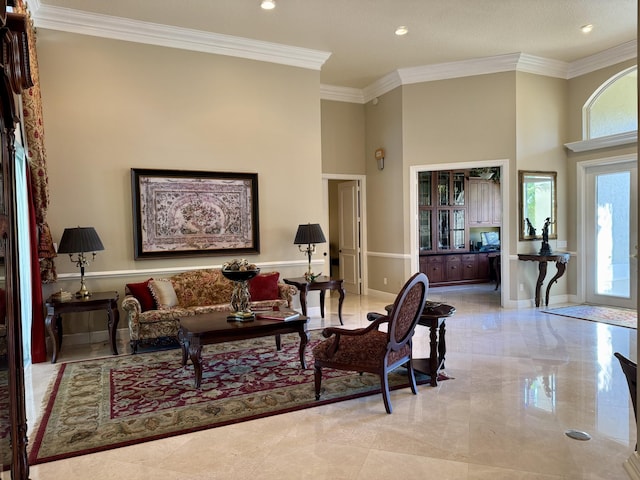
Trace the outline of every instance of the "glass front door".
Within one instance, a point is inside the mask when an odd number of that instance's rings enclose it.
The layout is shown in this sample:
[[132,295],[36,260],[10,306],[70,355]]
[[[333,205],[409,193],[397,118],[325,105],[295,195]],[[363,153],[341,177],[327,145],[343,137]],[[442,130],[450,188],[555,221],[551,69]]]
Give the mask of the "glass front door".
[[586,291],[586,299],[588,303],[615,306],[635,309],[637,304],[637,218],[636,210],[637,202],[637,161],[589,167],[586,171],[586,198],[587,202],[586,217],[586,270],[587,274]]

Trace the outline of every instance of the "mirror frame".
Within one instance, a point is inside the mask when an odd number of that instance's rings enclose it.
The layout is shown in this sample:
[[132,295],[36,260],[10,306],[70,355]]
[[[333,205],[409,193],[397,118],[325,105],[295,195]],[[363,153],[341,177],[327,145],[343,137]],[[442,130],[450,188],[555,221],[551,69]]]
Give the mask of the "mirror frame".
[[[542,239],[542,232],[544,221],[548,216],[551,220],[548,235],[548,239],[557,239],[556,219],[557,213],[557,172],[531,171],[518,171],[519,183],[519,241],[530,241]],[[526,181],[530,178],[543,179],[547,178],[551,183],[551,199],[548,200],[551,205],[551,211],[547,214],[543,214],[541,218],[537,220],[538,225],[533,225],[536,235],[529,235],[525,219],[529,217],[526,210],[527,204],[525,197],[526,190],[525,185],[532,182]]]

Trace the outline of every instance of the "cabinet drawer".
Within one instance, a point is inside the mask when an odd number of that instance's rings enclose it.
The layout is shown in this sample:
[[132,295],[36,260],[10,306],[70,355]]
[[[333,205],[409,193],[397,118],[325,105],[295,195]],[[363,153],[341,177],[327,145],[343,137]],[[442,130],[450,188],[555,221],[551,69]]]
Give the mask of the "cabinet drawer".
[[445,281],[444,268],[444,261],[442,257],[438,256],[429,256],[425,257],[420,257],[420,268],[421,272],[425,274],[431,284],[441,283]]
[[462,255],[462,278],[465,280],[474,280],[477,276],[477,268],[476,255]]
[[463,279],[462,259],[460,255],[450,255],[446,257],[445,265],[446,277],[446,281],[458,281]]

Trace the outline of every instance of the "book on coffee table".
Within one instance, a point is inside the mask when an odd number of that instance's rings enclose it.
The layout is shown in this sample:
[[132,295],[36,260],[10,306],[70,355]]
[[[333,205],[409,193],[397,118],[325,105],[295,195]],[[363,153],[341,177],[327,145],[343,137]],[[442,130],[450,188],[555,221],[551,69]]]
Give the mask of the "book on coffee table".
[[300,317],[300,313],[293,310],[264,310],[260,311],[255,311],[256,318],[261,319],[266,319],[287,321],[296,319]]

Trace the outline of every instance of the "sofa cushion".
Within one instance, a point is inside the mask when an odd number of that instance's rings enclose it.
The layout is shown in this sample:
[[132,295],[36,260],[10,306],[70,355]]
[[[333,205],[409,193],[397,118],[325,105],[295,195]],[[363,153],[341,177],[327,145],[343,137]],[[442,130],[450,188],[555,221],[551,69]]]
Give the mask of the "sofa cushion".
[[151,278],[146,281],[137,283],[130,283],[126,284],[126,287],[132,296],[133,295],[139,302],[141,307],[141,311],[143,312],[154,309],[156,308],[156,304],[149,287],[149,282],[154,279]]
[[280,298],[280,294],[278,286],[279,272],[268,272],[259,274],[248,282],[250,296],[252,301],[274,300]]
[[230,302],[234,284],[223,276],[220,269],[205,269],[201,270],[189,271],[172,276],[172,281],[178,300],[179,305],[183,307],[187,307],[207,305],[226,304]]
[[168,279],[160,279],[156,280],[150,280],[149,284],[149,288],[156,302],[157,308],[162,309],[170,308],[178,305],[178,299],[171,281]]

